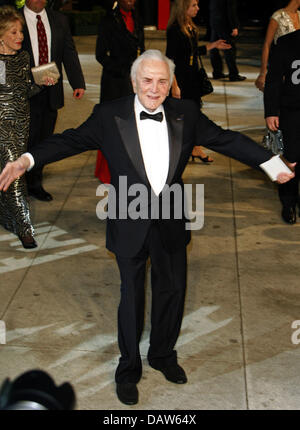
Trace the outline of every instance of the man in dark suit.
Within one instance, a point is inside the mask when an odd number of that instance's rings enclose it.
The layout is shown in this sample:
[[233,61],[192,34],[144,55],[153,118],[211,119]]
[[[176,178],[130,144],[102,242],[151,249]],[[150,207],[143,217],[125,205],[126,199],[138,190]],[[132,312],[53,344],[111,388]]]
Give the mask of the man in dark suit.
[[129,95],[133,93],[130,76],[130,69],[133,62],[137,56],[144,52],[144,35],[143,26],[135,9],[135,4],[136,0],[118,0],[117,5],[114,9],[108,10],[106,16],[100,21],[98,36],[96,46],[96,59],[103,67],[101,82],[101,93],[100,100],[101,102]]
[[[221,39],[226,40],[231,45],[231,49],[224,50],[224,56],[229,72],[229,81],[242,81],[246,79],[246,77],[240,75],[238,69],[236,62],[236,49],[235,40],[238,35],[238,28],[239,24],[238,21],[236,0],[209,0],[209,15],[211,35],[210,38],[211,42]],[[215,48],[210,51],[210,57],[213,70],[213,79],[225,78],[223,71],[223,62],[219,50]]]
[[[16,162],[8,164],[0,176],[0,190],[6,190],[11,182],[36,162],[37,166],[92,149],[101,149],[108,161],[111,172],[111,185],[116,193],[109,193],[108,207],[111,196],[116,205],[113,212],[117,214],[107,219],[107,248],[115,254],[121,277],[121,299],[118,312],[118,337],[121,356],[116,372],[117,394],[122,403],[132,405],[138,402],[138,391],[136,385],[142,376],[142,366],[139,348],[144,319],[144,284],[147,258],[151,259],[152,300],[150,346],[148,353],[149,365],[163,373],[167,380],[179,384],[187,383],[185,372],[177,362],[177,356],[174,347],[179,334],[182,320],[186,285],[186,246],[190,240],[190,232],[186,227],[186,218],[177,216],[184,204],[182,175],[195,143],[233,157],[254,167],[260,166],[266,170],[278,162],[277,158],[248,138],[236,132],[221,129],[204,115],[193,101],[168,98],[174,72],[174,63],[158,51],[149,49],[135,61],[131,70],[133,86],[136,95],[97,105],[92,114],[80,127],[49,138],[30,154],[23,154]],[[134,187],[143,188],[145,198],[139,204],[142,214],[139,218],[133,215],[134,197],[130,191]],[[286,166],[283,162],[273,176],[282,182],[294,177],[292,173],[280,173]],[[177,187],[179,198],[168,198],[168,187]],[[164,209],[170,209],[169,214],[164,215]]]
[[[46,0],[26,0],[25,5],[22,11],[25,19],[23,49],[29,52],[30,56],[31,67],[37,66],[41,64],[41,59],[39,55],[38,30],[37,29],[38,16],[40,16],[46,33],[47,57],[46,62],[54,61],[59,69],[61,76],[57,84],[49,87],[44,86],[42,91],[37,95],[30,99],[30,131],[28,145],[28,150],[31,151],[39,142],[52,134],[54,130],[57,117],[57,110],[64,106],[64,100],[62,74],[62,64],[63,64],[70,84],[74,90],[73,94],[74,98],[79,99],[83,97],[85,86],[84,79],[76,49],[74,45],[67,19],[62,13],[46,8]],[[42,201],[48,201],[52,200],[52,196],[42,188],[42,173],[43,165],[38,168],[35,168],[26,175],[29,194]]]

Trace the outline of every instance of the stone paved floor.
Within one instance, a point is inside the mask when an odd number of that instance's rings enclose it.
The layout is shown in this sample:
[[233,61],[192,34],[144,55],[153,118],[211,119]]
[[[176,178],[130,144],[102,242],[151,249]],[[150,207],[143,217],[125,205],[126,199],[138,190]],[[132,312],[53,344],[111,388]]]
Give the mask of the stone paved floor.
[[[6,343],[0,346],[0,382],[7,377],[13,378],[30,369],[39,368],[49,372],[58,384],[69,380],[75,389],[78,409],[89,410],[142,410],[299,409],[300,402],[299,349],[297,343],[300,337],[292,323],[300,319],[299,290],[299,252],[300,236],[299,223],[293,226],[283,225],[275,186],[260,172],[218,154],[207,151],[216,160],[209,166],[197,162],[187,165],[184,177],[186,183],[205,185],[204,228],[193,233],[193,239],[188,248],[188,287],[182,332],[177,345],[179,361],[186,370],[189,380],[186,385],[176,386],[167,382],[163,376],[148,366],[146,358],[149,329],[149,278],[147,282],[148,297],[145,330],[141,344],[144,366],[143,377],[139,384],[140,400],[137,406],[129,408],[119,402],[115,394],[114,373],[118,358],[116,315],[119,298],[119,276],[114,256],[105,249],[105,224],[96,218],[98,180],[93,177],[96,153],[90,152],[46,166],[44,186],[55,198],[48,204],[31,199],[32,215],[39,247],[32,251],[25,251],[14,236],[0,228],[0,328],[6,326]],[[240,72],[248,77],[243,83],[214,82],[215,92],[204,99],[204,113],[224,127],[242,131],[260,142],[264,131],[262,95],[253,85],[258,72],[259,46],[242,44],[239,51]],[[94,59],[95,37],[75,37],[87,83],[86,95],[82,101],[72,100],[70,88],[66,82],[66,107],[59,112],[57,131],[77,126],[88,116],[99,97],[99,84],[101,69]],[[147,47],[165,50],[165,40],[147,38]],[[206,58],[205,63],[210,72],[210,64]]]

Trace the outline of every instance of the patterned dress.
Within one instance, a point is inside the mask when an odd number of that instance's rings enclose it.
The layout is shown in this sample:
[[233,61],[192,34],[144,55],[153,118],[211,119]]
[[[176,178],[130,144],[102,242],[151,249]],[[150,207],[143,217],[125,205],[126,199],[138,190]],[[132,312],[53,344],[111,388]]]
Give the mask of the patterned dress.
[[[26,147],[28,138],[30,113],[28,99],[31,86],[29,64],[29,54],[25,51],[19,51],[13,55],[6,55],[0,54],[0,171],[4,168],[7,162],[15,160],[26,151]],[[33,229],[30,218],[29,207],[27,199],[27,191],[24,175],[10,185],[9,189],[5,192],[0,192],[0,223],[8,230],[18,235],[33,234]]]
[[[296,31],[296,28],[295,28],[292,20],[288,12],[287,13],[284,9],[280,9],[276,11],[275,11],[271,17],[273,19],[278,23],[278,27],[275,33],[274,38],[274,43],[276,44],[279,37],[280,37],[286,34]],[[300,21],[300,11],[297,11],[299,19]]]

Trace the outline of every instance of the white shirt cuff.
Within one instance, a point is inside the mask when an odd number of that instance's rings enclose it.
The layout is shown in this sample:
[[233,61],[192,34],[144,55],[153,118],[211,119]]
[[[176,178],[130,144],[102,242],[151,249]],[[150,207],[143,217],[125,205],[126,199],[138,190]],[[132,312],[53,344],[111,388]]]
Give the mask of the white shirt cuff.
[[26,156],[29,159],[30,163],[29,167],[28,167],[27,171],[29,171],[34,167],[35,163],[34,159],[31,153],[27,152],[23,154],[22,155],[22,156]]
[[277,179],[278,174],[283,173],[292,173],[292,172],[285,163],[281,160],[280,155],[276,155],[267,161],[261,164],[260,165],[260,166],[269,177],[272,181],[276,181]]

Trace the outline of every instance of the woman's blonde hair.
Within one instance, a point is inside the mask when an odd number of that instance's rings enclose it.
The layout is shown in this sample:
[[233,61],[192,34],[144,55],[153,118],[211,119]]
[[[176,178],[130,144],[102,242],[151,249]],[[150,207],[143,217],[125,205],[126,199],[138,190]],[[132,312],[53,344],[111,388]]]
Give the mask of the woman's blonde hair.
[[192,29],[196,34],[197,38],[199,35],[199,29],[197,25],[191,20],[188,22],[187,17],[187,11],[190,6],[192,1],[195,1],[193,0],[175,0],[172,6],[170,16],[168,23],[168,28],[175,22],[177,21],[181,30],[186,36],[191,37],[190,33],[188,29],[188,23],[192,28]]
[[0,37],[2,37],[5,32],[9,29],[11,25],[17,21],[20,21],[21,24],[24,25],[24,19],[20,13],[14,8],[14,7],[6,5],[8,6],[4,6],[0,7]]

